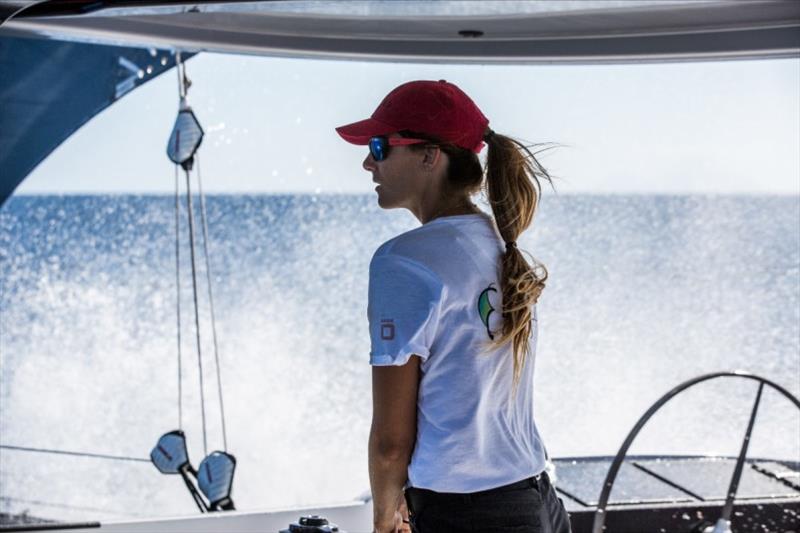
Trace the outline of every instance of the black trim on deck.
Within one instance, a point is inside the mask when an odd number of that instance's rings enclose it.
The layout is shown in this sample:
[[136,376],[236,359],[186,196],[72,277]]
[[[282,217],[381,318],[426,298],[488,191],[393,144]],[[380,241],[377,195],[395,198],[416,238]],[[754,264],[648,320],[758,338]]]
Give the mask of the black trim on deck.
[[68,530],[73,529],[78,529],[101,528],[101,522],[75,522],[73,523],[61,523],[23,524],[7,526],[0,526],[0,531],[5,532],[17,532],[40,531]]

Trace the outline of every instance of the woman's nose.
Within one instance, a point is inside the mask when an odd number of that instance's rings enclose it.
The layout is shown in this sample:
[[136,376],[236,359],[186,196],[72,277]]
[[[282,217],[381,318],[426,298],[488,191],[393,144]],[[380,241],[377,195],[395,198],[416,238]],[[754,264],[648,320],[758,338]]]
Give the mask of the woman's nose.
[[366,157],[362,163],[362,167],[366,170],[368,171],[372,171],[376,169],[375,161],[371,154],[371,153],[366,156]]

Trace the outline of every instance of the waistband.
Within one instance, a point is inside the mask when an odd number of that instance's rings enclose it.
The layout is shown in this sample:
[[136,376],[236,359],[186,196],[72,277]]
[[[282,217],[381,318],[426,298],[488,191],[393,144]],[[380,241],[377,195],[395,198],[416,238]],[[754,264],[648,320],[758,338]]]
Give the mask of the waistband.
[[547,482],[547,475],[545,471],[539,474],[507,485],[485,490],[469,493],[455,493],[439,492],[428,489],[410,487],[405,490],[405,494],[408,506],[413,514],[414,509],[421,509],[426,505],[434,502],[439,503],[463,503],[468,504],[478,499],[494,494],[531,488],[538,490],[542,482]]

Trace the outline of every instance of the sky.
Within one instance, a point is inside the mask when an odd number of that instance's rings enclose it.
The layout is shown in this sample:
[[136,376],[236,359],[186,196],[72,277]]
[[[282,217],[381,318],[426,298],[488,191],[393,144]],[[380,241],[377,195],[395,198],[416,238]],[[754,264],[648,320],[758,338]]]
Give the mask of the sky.
[[[448,65],[295,59],[203,53],[187,61],[187,73],[193,83],[188,98],[207,134],[199,151],[204,191],[212,193],[369,193],[374,189],[369,174],[361,168],[366,148],[347,144],[335,134],[334,127],[368,117],[386,93],[401,83],[415,79],[446,79],[459,85],[481,108],[495,131],[534,143],[554,143],[560,146],[540,155],[540,161],[555,177],[556,190],[562,193],[715,193],[800,194],[800,59],[609,65]],[[175,172],[164,151],[178,110],[176,74],[171,70],[130,93],[91,120],[43,161],[18,188],[16,193],[172,193]]]

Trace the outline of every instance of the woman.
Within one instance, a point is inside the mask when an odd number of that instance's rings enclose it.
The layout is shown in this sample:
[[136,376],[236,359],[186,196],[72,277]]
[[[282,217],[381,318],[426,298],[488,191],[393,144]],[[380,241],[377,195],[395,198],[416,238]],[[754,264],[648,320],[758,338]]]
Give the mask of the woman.
[[[548,273],[540,264],[529,265],[516,245],[517,238],[531,223],[540,193],[539,178],[551,179],[525,146],[488,128],[489,121],[469,97],[453,84],[443,80],[406,82],[388,94],[370,118],[336,129],[347,142],[370,147],[362,167],[371,172],[382,209],[404,207],[423,224],[380,245],[370,264],[368,311],[373,371],[373,417],[369,443],[369,467],[376,532],[409,531],[447,533],[465,531],[494,532],[569,532],[568,519],[545,474],[545,451],[534,422],[532,386],[537,322],[535,306]],[[484,172],[477,155],[488,144],[485,186],[494,217],[483,214],[469,199],[482,188]]]

